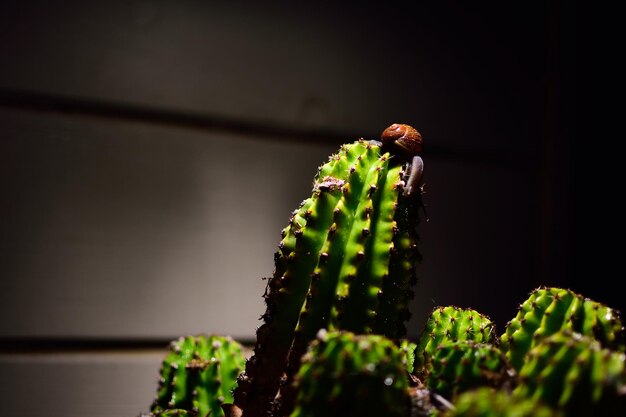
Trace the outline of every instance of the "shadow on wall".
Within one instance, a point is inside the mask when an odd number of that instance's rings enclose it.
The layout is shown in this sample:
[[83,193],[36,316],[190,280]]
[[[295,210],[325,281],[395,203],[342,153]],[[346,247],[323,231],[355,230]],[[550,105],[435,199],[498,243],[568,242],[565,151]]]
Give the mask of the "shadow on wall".
[[[325,159],[334,147],[298,145],[281,142],[261,142],[234,136],[120,123],[116,124],[3,114],[2,121],[15,140],[3,141],[3,194],[7,199],[2,212],[2,276],[17,278],[2,281],[3,335],[145,337],[173,337],[185,332],[215,331],[250,338],[262,308],[263,276],[272,272],[272,254],[293,205],[305,197],[318,161]],[[50,320],[40,321],[42,313]]]

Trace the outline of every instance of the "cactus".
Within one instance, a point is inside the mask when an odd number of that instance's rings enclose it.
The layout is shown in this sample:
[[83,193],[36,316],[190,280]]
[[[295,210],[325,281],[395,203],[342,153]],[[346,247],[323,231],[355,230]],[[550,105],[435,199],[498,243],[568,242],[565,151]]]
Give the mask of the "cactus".
[[506,354],[510,362],[518,370],[522,367],[526,353],[544,338],[561,330],[567,329],[593,338],[599,341],[603,347],[619,351],[624,351],[623,326],[619,312],[567,289],[552,287],[541,287],[531,292],[529,298],[522,303],[516,316],[506,325],[505,332],[501,337],[501,348]]
[[496,343],[497,339],[495,331],[495,324],[486,316],[472,309],[464,309],[454,306],[436,307],[431,313],[422,332],[415,351],[415,358],[414,373],[422,379],[427,372],[426,365],[440,343],[461,340],[470,340],[480,343]]
[[468,391],[459,395],[454,403],[454,408],[444,413],[443,417],[563,417],[562,414],[542,404],[532,400],[513,396],[505,391],[497,391],[493,389],[485,387],[481,387],[474,390]]
[[203,417],[210,413],[212,417],[224,416],[220,404],[232,402],[232,390],[236,382],[236,378],[243,369],[245,358],[240,344],[229,337],[213,335],[199,335],[195,336],[182,337],[170,344],[170,349],[161,365],[159,387],[151,408],[152,413],[161,416],[177,415],[174,409],[185,410],[190,413],[178,415],[197,415]]
[[197,413],[193,411],[181,409],[163,409],[165,410],[155,412],[147,413],[143,413],[138,416],[140,417],[198,417]]
[[514,395],[540,401],[562,410],[569,417],[599,415],[606,417],[626,415],[626,358],[624,353],[603,349],[598,341],[580,334],[564,330],[545,338],[529,351],[519,373],[520,383],[514,390]]
[[406,417],[410,406],[408,375],[402,361],[402,352],[391,340],[379,335],[356,335],[350,332],[329,332],[321,331],[317,339],[312,342],[305,356],[295,382],[297,393],[297,403],[291,417],[309,417],[324,416],[328,417],[373,416]]
[[506,378],[508,366],[506,359],[497,347],[490,344],[482,344],[471,341],[462,340],[453,342],[442,343],[436,349],[429,360],[426,382],[427,387],[444,397],[451,398],[455,397],[458,393],[482,386],[500,386]]
[[415,358],[415,351],[417,344],[407,339],[402,339],[400,342],[400,349],[403,354],[403,362],[405,364],[407,371],[411,374],[413,373]]
[[286,373],[286,382],[280,394],[281,413],[289,414],[293,406],[294,394],[290,387],[309,343],[320,329],[380,334],[398,341],[406,332],[405,322],[410,316],[408,305],[413,296],[412,287],[416,284],[415,268],[421,258],[417,250],[417,234],[418,210],[421,206],[420,179],[422,167],[421,158],[414,154],[404,155],[401,150],[412,147],[414,152],[421,150],[421,134],[407,125],[393,125],[382,133],[383,144],[361,140],[344,145],[319,168],[314,181],[312,196],[300,204],[281,233],[282,238],[275,256],[275,270],[268,282],[264,297],[267,305],[263,325],[258,329],[254,352],[238,382],[235,392],[235,402],[247,417],[264,417],[277,407],[275,399]]

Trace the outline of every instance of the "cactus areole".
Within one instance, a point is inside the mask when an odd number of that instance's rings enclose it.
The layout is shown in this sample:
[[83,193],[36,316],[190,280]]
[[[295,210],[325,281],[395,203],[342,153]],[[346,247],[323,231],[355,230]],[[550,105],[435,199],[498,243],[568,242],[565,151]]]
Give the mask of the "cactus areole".
[[314,180],[312,195],[293,212],[288,224],[282,231],[282,239],[275,254],[275,269],[265,291],[266,312],[261,316],[264,322],[258,330],[253,356],[247,361],[245,371],[240,375],[234,394],[235,403],[243,412],[244,417],[266,417],[270,415],[289,415],[293,409],[295,394],[291,388],[303,354],[320,329],[348,331],[361,334],[380,334],[398,342],[406,333],[405,323],[410,317],[408,306],[417,280],[415,270],[421,259],[417,246],[418,241],[417,226],[421,206],[423,162],[420,156],[423,142],[420,133],[409,125],[393,124],[382,132],[381,141],[358,140],[344,145],[319,168]]

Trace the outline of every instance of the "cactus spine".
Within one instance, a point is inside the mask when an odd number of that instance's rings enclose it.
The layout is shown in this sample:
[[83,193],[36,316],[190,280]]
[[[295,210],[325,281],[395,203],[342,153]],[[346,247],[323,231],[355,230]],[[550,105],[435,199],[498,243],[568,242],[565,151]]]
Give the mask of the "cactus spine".
[[527,355],[520,371],[520,384],[514,389],[514,395],[543,402],[564,411],[568,417],[599,415],[606,417],[624,416],[626,412],[626,354],[601,348],[599,342],[583,335],[565,330],[542,339]]
[[431,313],[422,332],[415,351],[415,360],[414,373],[421,378],[425,378],[427,373],[427,365],[441,343],[464,340],[470,340],[479,343],[497,343],[495,324],[486,316],[472,309],[465,309],[454,306],[436,307]]
[[408,378],[400,349],[391,340],[379,335],[355,335],[350,332],[329,332],[321,331],[318,339],[312,342],[295,381],[298,393],[296,407],[290,417],[314,417],[318,416],[337,417],[357,416],[361,417],[376,416],[407,417],[410,404]]
[[599,341],[603,347],[619,351],[624,351],[623,333],[624,329],[618,312],[602,304],[586,298],[567,289],[552,287],[542,287],[533,291],[528,298],[521,305],[515,318],[508,323],[504,333],[501,337],[501,348],[506,354],[512,365],[519,370],[522,366],[526,353],[539,343],[542,338],[549,336],[561,330],[567,330],[591,337]]
[[[160,416],[191,415],[198,415],[203,417],[210,413],[212,417],[223,416],[221,403],[232,403],[232,390],[236,382],[236,378],[243,369],[245,358],[240,344],[229,337],[213,335],[199,335],[195,336],[182,337],[170,344],[170,349],[162,363],[160,374],[159,388],[155,399],[151,407],[153,413]],[[187,410],[187,414],[182,413]]]
[[[417,248],[418,209],[421,205],[420,193],[408,192],[405,183],[415,183],[415,169],[410,169],[405,156],[393,151],[394,141],[382,145],[361,140],[343,146],[320,167],[314,181],[312,196],[303,202],[293,213],[282,233],[282,238],[275,256],[275,271],[268,283],[265,296],[267,308],[263,317],[264,323],[258,330],[253,357],[247,362],[245,373],[240,376],[234,402],[242,409],[246,417],[265,417],[275,406],[274,400],[285,372],[288,381],[281,395],[282,413],[290,413],[294,398],[289,386],[300,366],[300,360],[309,343],[320,329],[345,330],[360,333],[376,333],[398,340],[406,333],[405,322],[409,317],[408,304],[413,296],[412,287],[416,284],[415,267],[420,258]],[[408,126],[407,131],[418,141],[421,150],[421,135]],[[413,166],[422,165],[419,157],[412,155]]]

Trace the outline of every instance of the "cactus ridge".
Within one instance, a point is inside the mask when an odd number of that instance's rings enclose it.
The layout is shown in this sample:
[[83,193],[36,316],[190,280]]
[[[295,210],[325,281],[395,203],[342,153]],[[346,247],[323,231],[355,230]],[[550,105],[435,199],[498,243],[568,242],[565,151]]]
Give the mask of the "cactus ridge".
[[618,417],[626,415],[626,358],[624,353],[611,351],[602,347],[598,341],[580,334],[564,330],[543,339],[529,352],[519,373],[520,383],[514,390],[514,395],[543,402],[564,411],[567,416],[580,416],[597,415]]
[[[358,333],[370,333],[378,298],[378,293],[382,291],[383,277],[388,274],[389,254],[392,242],[392,226],[395,196],[399,191],[392,188],[385,190],[389,158],[382,158],[373,163],[369,171],[354,214],[354,220],[345,249],[337,289],[337,303],[334,303],[330,318],[330,329],[344,329]],[[389,174],[399,179],[399,166]],[[391,193],[382,205],[381,197],[386,195],[385,191]]]
[[453,404],[455,408],[443,414],[443,417],[565,417],[560,413],[547,406],[532,400],[511,395],[505,391],[497,391],[493,389],[485,387],[481,387],[473,390],[467,391],[459,395]]
[[441,306],[435,308],[431,313],[424,327],[415,351],[415,362],[414,371],[418,377],[425,378],[427,364],[436,351],[437,347],[442,343],[465,340],[469,340],[479,343],[490,343],[497,344],[497,339],[495,331],[495,325],[487,316],[472,309],[466,309],[455,306]]
[[447,398],[452,398],[461,392],[482,386],[500,386],[505,379],[508,366],[507,360],[496,346],[489,344],[483,344],[465,340],[449,342],[442,343],[438,346],[427,365],[428,373],[425,384],[432,390]]
[[415,358],[415,351],[417,344],[407,339],[402,339],[399,348],[403,355],[403,362],[408,372],[411,374],[413,373]]
[[290,384],[300,367],[300,359],[320,329],[345,330],[357,333],[378,333],[398,340],[407,331],[404,322],[409,318],[408,305],[413,296],[411,288],[416,282],[415,267],[420,258],[417,249],[417,208],[420,203],[419,196],[406,197],[402,195],[404,172],[400,159],[395,159],[376,145],[361,140],[344,145],[319,168],[314,180],[312,196],[306,200],[293,212],[288,224],[282,231],[282,238],[275,256],[275,270],[267,285],[265,297],[267,307],[263,325],[258,329],[254,355],[247,363],[245,373],[240,376],[235,401],[248,417],[261,416],[271,408],[285,372],[288,382],[280,398],[285,410],[290,410],[294,399]]
[[[420,206],[409,199],[393,196],[397,199],[395,204],[394,220],[391,225],[391,229],[393,236],[389,249],[389,264],[387,274],[383,274],[382,291],[378,291],[378,303],[373,328],[374,334],[382,334],[396,340],[406,335],[406,323],[410,317],[408,305],[415,295],[413,289],[417,282],[416,267],[421,261],[421,256],[416,245],[419,239],[416,229],[416,222],[419,217],[417,212]],[[400,177],[405,178],[407,174],[400,170]],[[393,187],[397,193],[398,183],[394,182]],[[388,179],[387,183],[392,184]]]
[[297,402],[291,417],[338,416],[344,417],[353,416],[382,416],[398,417],[408,415],[410,401],[408,387],[408,375],[402,361],[402,353],[396,344],[386,337],[378,335],[356,335],[351,332],[327,332],[322,331],[317,339],[311,343],[307,353],[303,356],[302,365],[295,381],[297,393]]
[[185,410],[189,413],[179,415],[192,415],[196,413],[203,416],[210,412],[212,416],[223,416],[220,404],[232,402],[232,391],[238,375],[243,369],[245,360],[241,345],[229,337],[213,335],[199,335],[182,337],[172,342],[169,350],[161,365],[159,385],[156,397],[151,406],[151,412],[161,415],[176,415],[177,410]]
[[568,289],[553,287],[541,287],[534,290],[521,305],[515,318],[506,325],[505,332],[501,337],[501,348],[506,354],[512,365],[519,370],[524,362],[525,354],[544,338],[562,330],[567,330],[591,337],[599,341],[603,347],[623,352],[625,348],[624,341],[624,329],[619,313],[605,305],[584,297]]

